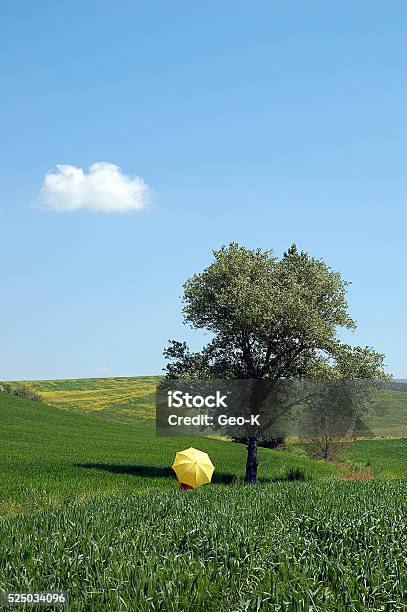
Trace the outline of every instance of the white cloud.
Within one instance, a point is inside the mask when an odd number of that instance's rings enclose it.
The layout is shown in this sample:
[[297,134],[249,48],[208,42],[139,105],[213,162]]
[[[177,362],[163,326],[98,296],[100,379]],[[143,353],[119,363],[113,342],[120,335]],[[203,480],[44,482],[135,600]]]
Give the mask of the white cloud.
[[48,172],[45,177],[37,203],[43,208],[61,212],[67,212],[84,209],[94,212],[125,212],[141,210],[148,205],[151,193],[150,189],[140,177],[133,177],[125,175],[117,165],[105,162],[97,162],[91,165],[87,173],[83,169],[70,165],[57,165],[55,171]]
[[105,374],[109,373],[111,369],[109,368],[111,367],[104,365],[102,365],[97,368],[97,369],[100,373]]

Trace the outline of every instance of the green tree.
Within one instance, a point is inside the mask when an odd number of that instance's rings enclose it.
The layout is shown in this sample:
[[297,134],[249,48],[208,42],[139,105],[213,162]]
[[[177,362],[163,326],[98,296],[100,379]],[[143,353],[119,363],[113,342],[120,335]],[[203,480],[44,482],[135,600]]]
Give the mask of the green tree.
[[[383,377],[383,356],[370,348],[350,347],[339,340],[337,334],[339,328],[354,329],[356,325],[347,312],[346,291],[348,284],[321,259],[317,259],[291,245],[280,260],[269,251],[249,249],[234,243],[214,251],[215,261],[200,273],[193,276],[184,285],[184,320],[194,328],[204,329],[212,333],[213,339],[199,352],[191,352],[185,342],[171,341],[164,354],[168,361],[166,372],[168,378],[188,378],[265,379],[276,382],[285,379],[311,377],[331,377],[366,378]],[[247,445],[246,481],[254,483],[257,477],[257,438],[249,437]]]

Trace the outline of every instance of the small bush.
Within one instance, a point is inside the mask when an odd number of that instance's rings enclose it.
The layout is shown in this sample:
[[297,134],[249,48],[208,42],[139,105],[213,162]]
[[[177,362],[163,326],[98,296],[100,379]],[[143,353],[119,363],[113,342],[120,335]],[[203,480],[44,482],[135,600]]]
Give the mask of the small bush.
[[28,400],[40,402],[43,401],[43,397],[32,389],[26,385],[21,385],[13,389],[12,388],[12,393],[17,396],[21,397]]
[[[265,437],[258,438],[257,443],[258,446],[261,447],[273,449],[279,448],[284,449],[285,447],[285,437],[282,435],[277,435],[273,436]],[[247,444],[247,437],[234,437],[233,441],[237,443]]]
[[288,481],[304,481],[305,479],[305,473],[303,469],[302,468],[294,467],[295,468],[291,468],[287,471],[285,479]]
[[0,386],[0,392],[11,393],[12,393],[12,386],[8,383],[1,383]]
[[321,459],[325,461],[335,461],[339,459],[343,453],[345,451],[350,449],[352,445],[352,440],[350,437],[326,436],[320,435],[322,436],[311,436],[309,439],[309,443],[307,446],[307,452],[310,457],[314,459]]

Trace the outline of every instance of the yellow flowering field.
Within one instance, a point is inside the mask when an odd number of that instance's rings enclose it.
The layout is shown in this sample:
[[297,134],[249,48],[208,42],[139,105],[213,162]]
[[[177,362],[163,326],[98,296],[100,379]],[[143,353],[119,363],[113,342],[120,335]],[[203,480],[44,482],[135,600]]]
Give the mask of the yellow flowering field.
[[155,376],[147,377],[130,377],[58,380],[32,381],[21,381],[12,385],[27,385],[41,394],[47,404],[79,410],[103,412],[110,415],[143,417],[148,419],[154,417],[155,405],[155,389],[160,377]]

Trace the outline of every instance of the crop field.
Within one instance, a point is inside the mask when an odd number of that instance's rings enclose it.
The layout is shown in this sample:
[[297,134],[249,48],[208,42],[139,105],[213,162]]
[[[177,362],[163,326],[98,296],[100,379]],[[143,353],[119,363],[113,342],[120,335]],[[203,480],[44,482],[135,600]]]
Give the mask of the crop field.
[[[407,610],[407,439],[402,437],[406,395],[386,396],[388,420],[380,422],[383,430],[390,424],[394,437],[357,440],[336,465],[311,459],[294,445],[291,451],[259,449],[259,485],[244,486],[245,446],[217,439],[156,438],[154,419],[155,377],[138,379],[94,379],[75,381],[40,381],[28,383],[43,395],[45,403],[34,402],[0,391],[0,590],[64,590],[70,594],[69,610],[166,610],[239,611],[251,610],[322,611]],[[195,491],[180,491],[170,467],[176,451],[192,445],[208,452],[215,466],[214,484]]]
[[46,403],[51,405],[62,406],[75,410],[102,412],[107,415],[122,416],[150,417],[154,417],[155,387],[160,377],[124,377],[116,378],[81,379],[54,381],[22,381],[18,384],[24,384],[41,393]]
[[49,510],[26,517],[7,518],[0,520],[0,572],[3,589],[39,590],[68,590],[74,610],[279,610],[405,610],[407,582],[407,484],[335,482],[326,483],[277,483],[253,487],[241,486],[202,489],[193,494],[187,491],[161,492],[92,500],[60,510]]

